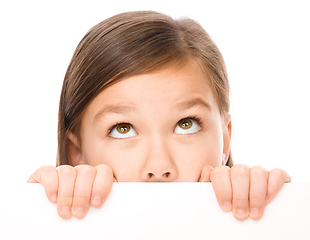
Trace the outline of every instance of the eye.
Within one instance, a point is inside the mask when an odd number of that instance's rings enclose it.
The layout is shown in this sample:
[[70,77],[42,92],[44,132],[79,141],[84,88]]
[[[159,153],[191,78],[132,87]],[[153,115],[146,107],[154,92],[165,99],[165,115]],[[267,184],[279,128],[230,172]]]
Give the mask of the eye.
[[120,123],[122,124],[118,124],[112,128],[109,135],[114,138],[118,138],[119,139],[124,138],[128,138],[133,137],[137,135],[137,133],[130,124],[126,123]]
[[201,129],[200,124],[198,120],[195,120],[190,118],[186,118],[181,120],[177,123],[177,124],[175,128],[174,133],[182,135],[191,134],[198,132]]

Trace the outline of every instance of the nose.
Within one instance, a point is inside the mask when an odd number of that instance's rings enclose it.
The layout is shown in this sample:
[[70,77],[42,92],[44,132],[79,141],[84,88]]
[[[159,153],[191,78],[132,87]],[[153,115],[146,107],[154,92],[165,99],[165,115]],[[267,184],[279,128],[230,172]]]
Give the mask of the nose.
[[158,138],[149,142],[147,148],[145,163],[142,173],[142,177],[143,181],[150,182],[167,182],[176,180],[178,174],[176,165],[173,156],[173,152],[168,143],[162,139]]
[[169,181],[171,179],[171,175],[172,175],[170,171],[166,171],[168,172],[164,172],[163,174],[158,173],[160,174],[156,174],[152,172],[149,172],[147,178],[148,181]]

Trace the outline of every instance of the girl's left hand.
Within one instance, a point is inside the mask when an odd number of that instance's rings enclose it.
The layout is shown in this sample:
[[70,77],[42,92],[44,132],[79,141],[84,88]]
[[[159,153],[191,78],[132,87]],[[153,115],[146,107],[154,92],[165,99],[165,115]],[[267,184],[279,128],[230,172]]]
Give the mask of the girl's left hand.
[[244,165],[238,164],[230,168],[226,166],[218,166],[214,168],[208,165],[203,168],[199,182],[212,182],[213,187],[218,203],[222,210],[227,211],[231,211],[236,219],[243,220],[249,217],[252,219],[257,219],[261,218],[264,212],[265,205],[269,203],[273,199],[284,183],[291,182],[290,176],[282,169],[274,169],[269,172],[265,169],[263,167],[257,166],[250,168]]

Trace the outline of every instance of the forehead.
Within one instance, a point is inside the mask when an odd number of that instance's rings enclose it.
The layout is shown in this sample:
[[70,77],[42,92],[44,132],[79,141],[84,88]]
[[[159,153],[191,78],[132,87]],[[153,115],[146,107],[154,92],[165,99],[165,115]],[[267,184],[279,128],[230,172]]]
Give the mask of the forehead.
[[218,109],[218,107],[212,91],[209,85],[210,82],[206,75],[200,69],[196,64],[187,64],[186,66],[174,68],[173,67],[157,71],[150,73],[133,76],[123,80],[103,90],[89,105],[86,109],[85,114],[89,114],[93,117],[99,113],[97,112],[111,107],[122,108],[125,104],[128,108],[126,109],[134,108],[142,111],[149,108],[170,108],[182,102],[192,102],[199,99],[208,104],[209,104],[212,109]]

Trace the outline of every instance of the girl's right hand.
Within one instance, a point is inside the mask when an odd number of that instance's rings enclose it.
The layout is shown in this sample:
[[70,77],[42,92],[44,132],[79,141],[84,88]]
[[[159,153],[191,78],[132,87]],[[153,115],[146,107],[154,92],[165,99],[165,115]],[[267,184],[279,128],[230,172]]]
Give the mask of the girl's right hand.
[[90,204],[95,207],[100,207],[106,199],[111,189],[113,182],[113,172],[111,168],[103,163],[94,167],[87,165],[79,165],[75,167],[67,165],[62,165],[56,168],[51,166],[44,166],[36,170],[30,177],[27,182],[32,183],[40,183],[44,186],[47,198],[53,203],[57,203],[57,211],[60,217],[67,219],[71,217],[71,215],[78,218],[83,218],[87,212]]

